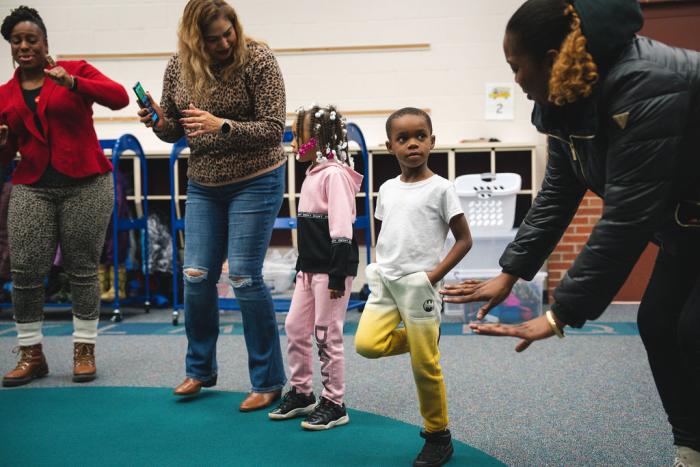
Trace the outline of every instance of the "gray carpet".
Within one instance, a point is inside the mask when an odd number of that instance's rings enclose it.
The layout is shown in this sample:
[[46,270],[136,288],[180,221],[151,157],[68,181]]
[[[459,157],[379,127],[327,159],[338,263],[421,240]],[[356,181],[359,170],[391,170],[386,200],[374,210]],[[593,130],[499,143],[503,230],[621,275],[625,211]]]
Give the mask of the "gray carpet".
[[[671,465],[673,457],[670,429],[654,387],[640,338],[635,335],[580,335],[534,343],[523,355],[514,353],[515,340],[466,335],[443,337],[441,341],[442,363],[446,378],[452,432],[455,437],[511,465],[523,466],[566,465]],[[172,387],[183,379],[186,339],[180,331],[170,335],[128,336],[110,335],[100,336],[97,349],[99,378],[89,385]],[[394,418],[417,425],[421,424],[408,356],[371,361],[355,355],[352,336],[346,336],[347,403],[350,407]],[[219,390],[245,391],[249,389],[244,341],[241,335],[225,335],[219,339]],[[50,376],[31,384],[35,387],[71,386],[71,337],[46,337],[45,348],[51,371]],[[153,310],[149,315],[135,309],[123,310],[126,322],[170,322],[170,310]],[[600,321],[634,322],[636,307],[617,305],[608,310]],[[0,336],[0,370],[7,371],[13,367],[16,356],[10,352],[16,339]],[[66,312],[48,311],[45,325],[63,324],[71,318]],[[241,318],[235,313],[226,313],[222,322],[238,322]],[[0,324],[11,323],[10,311],[5,310],[0,315]],[[350,313],[347,320],[356,321],[360,314]]]

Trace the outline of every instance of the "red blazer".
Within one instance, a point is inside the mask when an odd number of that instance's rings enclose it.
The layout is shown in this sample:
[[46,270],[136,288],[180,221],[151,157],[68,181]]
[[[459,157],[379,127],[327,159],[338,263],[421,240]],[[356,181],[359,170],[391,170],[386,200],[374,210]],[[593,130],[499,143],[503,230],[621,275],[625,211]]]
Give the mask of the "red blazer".
[[39,97],[37,112],[46,136],[37,129],[32,112],[25,103],[19,79],[19,68],[12,79],[0,87],[0,123],[9,126],[9,138],[7,144],[0,151],[0,163],[8,164],[19,150],[21,159],[13,175],[13,184],[32,184],[40,179],[50,161],[56,170],[68,176],[79,178],[111,171],[112,165],[101,150],[92,119],[92,104],[95,102],[114,110],[127,106],[130,100],[123,86],[106,77],[85,61],[59,61],[58,65],[77,78],[77,90],[72,91],[46,78]]

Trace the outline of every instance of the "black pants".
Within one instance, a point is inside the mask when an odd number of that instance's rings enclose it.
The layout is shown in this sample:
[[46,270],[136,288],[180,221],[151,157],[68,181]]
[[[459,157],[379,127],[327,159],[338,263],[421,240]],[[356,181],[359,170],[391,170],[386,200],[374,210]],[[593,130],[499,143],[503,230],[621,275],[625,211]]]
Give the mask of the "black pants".
[[700,232],[691,232],[686,238],[670,247],[661,247],[652,276],[639,308],[638,323],[641,337],[646,348],[650,365],[659,394],[673,430],[674,444],[700,450]]

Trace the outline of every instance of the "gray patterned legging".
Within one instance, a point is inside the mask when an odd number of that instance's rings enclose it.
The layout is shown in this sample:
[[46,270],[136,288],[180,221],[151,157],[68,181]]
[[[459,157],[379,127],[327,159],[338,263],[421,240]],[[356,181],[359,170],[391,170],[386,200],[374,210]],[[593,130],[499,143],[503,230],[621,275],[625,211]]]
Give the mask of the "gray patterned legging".
[[97,271],[106,231],[113,207],[113,177],[110,172],[72,186],[56,188],[35,187],[27,185],[17,185],[13,187],[8,212],[8,225],[11,271],[13,283],[12,295],[16,323],[28,323],[43,320],[44,287],[43,280],[50,270],[59,242],[62,252],[64,265],[71,287],[74,316],[84,320],[97,319],[99,315],[100,293]]

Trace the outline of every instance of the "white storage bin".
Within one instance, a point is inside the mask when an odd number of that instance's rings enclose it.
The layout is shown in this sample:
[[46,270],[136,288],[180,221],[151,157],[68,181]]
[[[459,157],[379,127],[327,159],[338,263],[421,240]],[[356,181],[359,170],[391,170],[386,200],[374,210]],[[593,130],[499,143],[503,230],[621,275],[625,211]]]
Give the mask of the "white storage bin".
[[[291,249],[281,251],[277,249],[270,248],[264,261],[262,272],[263,276],[263,281],[272,294],[280,294],[289,295],[293,289],[296,272],[295,268],[298,255],[297,250]],[[219,298],[236,298],[228,277],[228,262],[224,261],[222,268],[222,272],[217,286],[217,290]]]
[[521,187],[521,178],[519,174],[511,173],[487,173],[483,174],[470,174],[457,177],[454,183],[457,194],[470,226],[472,235],[483,236],[489,234],[509,231],[513,228],[517,194]]
[[[471,249],[467,254],[454,268],[454,270],[487,270],[496,269],[500,270],[499,261],[508,244],[513,241],[517,232],[517,228],[502,232],[494,232],[486,235],[480,234],[473,234],[472,237],[473,244]],[[454,237],[450,231],[447,237],[442,257],[444,258],[455,243]]]
[[[543,272],[538,272],[532,281],[518,280],[514,286],[510,295],[499,305],[490,311],[483,321],[509,324],[518,323],[532,319],[543,314],[543,292],[546,282],[547,274]],[[458,283],[468,279],[487,280],[500,274],[500,269],[494,270],[453,270],[444,277],[444,283]],[[465,322],[476,321],[476,315],[479,309],[485,302],[464,303],[458,304],[444,302],[444,311],[446,315],[457,316],[463,316]]]
[[264,282],[272,294],[286,293],[293,288],[294,279],[296,275],[296,265],[298,254],[295,249],[291,249],[284,251],[273,248],[269,249],[263,265],[262,273]]

